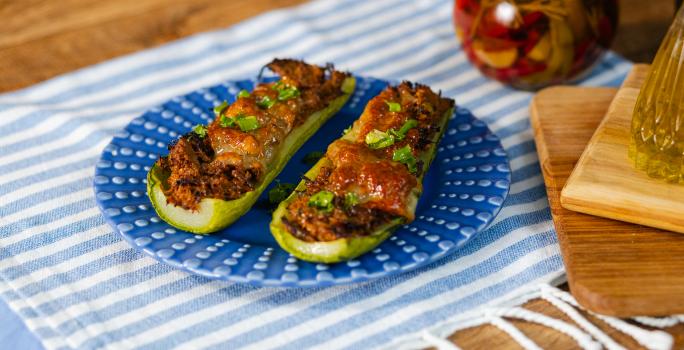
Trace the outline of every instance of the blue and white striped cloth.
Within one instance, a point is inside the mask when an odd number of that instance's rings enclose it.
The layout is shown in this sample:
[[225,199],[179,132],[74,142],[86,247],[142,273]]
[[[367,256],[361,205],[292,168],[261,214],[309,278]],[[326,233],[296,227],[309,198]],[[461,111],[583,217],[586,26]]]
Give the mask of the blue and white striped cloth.
[[[451,18],[452,0],[409,0],[343,1],[319,0],[299,7],[267,13],[228,29],[201,34],[65,75],[27,89],[0,96],[0,295],[49,349],[132,348],[251,348],[372,348],[475,307],[531,283],[545,282],[564,273],[528,119],[528,105],[532,93],[512,90],[483,77],[467,61],[455,37]],[[364,75],[424,82],[452,97],[487,122],[502,139],[510,158],[513,176],[510,198],[492,226],[459,252],[421,270],[362,284],[321,289],[276,289],[213,281],[178,271],[137,252],[112,231],[96,207],[91,186],[95,161],[113,133],[150,107],[177,95],[226,80],[252,76],[273,57],[301,57],[314,63],[334,62],[337,67]],[[618,85],[631,65],[613,53],[606,55],[583,85]]]

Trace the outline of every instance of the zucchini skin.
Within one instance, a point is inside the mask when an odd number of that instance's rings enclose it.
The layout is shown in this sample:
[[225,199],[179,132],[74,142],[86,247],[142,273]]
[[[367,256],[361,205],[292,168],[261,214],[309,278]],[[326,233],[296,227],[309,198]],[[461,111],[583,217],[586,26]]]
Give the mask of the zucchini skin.
[[168,203],[162,189],[163,184],[168,176],[155,164],[147,174],[147,193],[153,206],[159,217],[169,224],[179,229],[198,234],[206,234],[218,231],[230,225],[247,212],[254,204],[262,193],[281,171],[289,160],[297,151],[321,126],[344,106],[355,89],[355,78],[351,76],[344,80],[341,89],[343,94],[332,101],[325,109],[315,112],[307,118],[306,122],[292,130],[285,138],[279,148],[278,153],[259,185],[252,191],[246,193],[240,198],[228,201],[214,198],[203,198],[199,204],[199,210],[195,211],[187,210]]
[[[355,258],[373,249],[391,236],[394,230],[406,222],[404,218],[398,218],[381,227],[369,235],[349,238],[341,238],[336,240],[323,242],[308,242],[301,240],[290,233],[282,221],[287,209],[288,204],[294,200],[297,192],[305,189],[306,185],[305,181],[301,181],[295,190],[283,201],[279,205],[273,214],[270,225],[271,233],[282,248],[291,254],[302,260],[319,263],[335,263]],[[424,170],[418,178],[419,183],[422,183],[423,178],[436,154],[437,146],[443,135],[454,108],[445,113],[440,120],[440,130],[435,136],[427,150],[417,157],[425,163]],[[315,179],[321,167],[330,162],[327,158],[323,157],[305,174],[306,178]],[[418,188],[414,188],[410,195],[409,202],[410,211],[414,214],[421,192]],[[353,129],[341,139],[354,140],[358,134],[358,130]]]

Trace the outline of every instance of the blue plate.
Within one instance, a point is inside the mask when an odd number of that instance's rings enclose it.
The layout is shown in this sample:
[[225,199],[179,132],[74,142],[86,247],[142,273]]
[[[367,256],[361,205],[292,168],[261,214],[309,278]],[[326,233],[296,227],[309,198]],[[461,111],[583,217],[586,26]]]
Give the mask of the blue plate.
[[[173,228],[157,216],[146,194],[146,174],[157,158],[167,153],[167,144],[188,131],[196,124],[210,122],[212,115],[211,109],[224,100],[233,101],[241,89],[252,89],[255,80],[232,81],[175,98],[135,119],[115,136],[97,163],[94,184],[97,203],[110,224],[133,246],[160,261],[201,276],[265,286],[285,286],[289,287],[324,286],[364,281],[413,269],[427,264],[457,250],[490,224],[502,206],[509,189],[510,171],[506,155],[497,137],[491,133],[485,123],[477,119],[466,109],[456,108],[435,159],[424,180],[424,192],[420,200],[414,222],[398,229],[393,236],[374,250],[354,260],[331,265],[303,262],[291,256],[277,245],[268,228],[273,208],[267,201],[268,188],[250,211],[230,227],[211,235],[197,235]],[[325,151],[328,144],[339,137],[342,131],[360,116],[368,100],[383,90],[389,83],[377,79],[357,77],[357,89],[345,107],[316,133],[296,154],[278,177],[279,182],[296,183],[310,166],[302,162],[304,156],[313,151]]]

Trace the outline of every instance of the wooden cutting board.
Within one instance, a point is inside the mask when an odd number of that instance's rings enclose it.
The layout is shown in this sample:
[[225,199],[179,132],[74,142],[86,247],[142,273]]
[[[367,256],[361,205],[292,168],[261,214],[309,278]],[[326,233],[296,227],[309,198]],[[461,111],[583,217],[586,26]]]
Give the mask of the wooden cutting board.
[[[625,317],[640,315],[665,315],[684,313],[684,235],[678,234],[657,229],[583,214],[562,208],[560,204],[560,193],[578,159],[606,113],[617,90],[609,88],[553,87],[539,92],[530,104],[532,126],[554,221],[572,294],[587,309],[604,314]],[[647,66],[637,65],[626,81],[627,86],[644,74]]]
[[684,233],[684,185],[674,184],[649,177],[645,172],[635,169],[628,155],[632,114],[640,88],[646,76],[648,66],[638,66],[625,81],[614,98],[603,120],[592,137],[561,193],[561,204],[568,209],[585,213],[659,228]]

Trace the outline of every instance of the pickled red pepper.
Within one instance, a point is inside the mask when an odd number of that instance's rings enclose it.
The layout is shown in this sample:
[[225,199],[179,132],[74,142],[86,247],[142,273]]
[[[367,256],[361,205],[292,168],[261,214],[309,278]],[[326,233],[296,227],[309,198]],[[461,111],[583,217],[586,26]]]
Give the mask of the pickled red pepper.
[[584,72],[596,61],[609,45],[612,39],[617,17],[617,4],[615,0],[517,0],[513,1],[489,0],[456,0],[454,16],[456,31],[469,58],[485,75],[520,88],[531,89],[567,80]]

